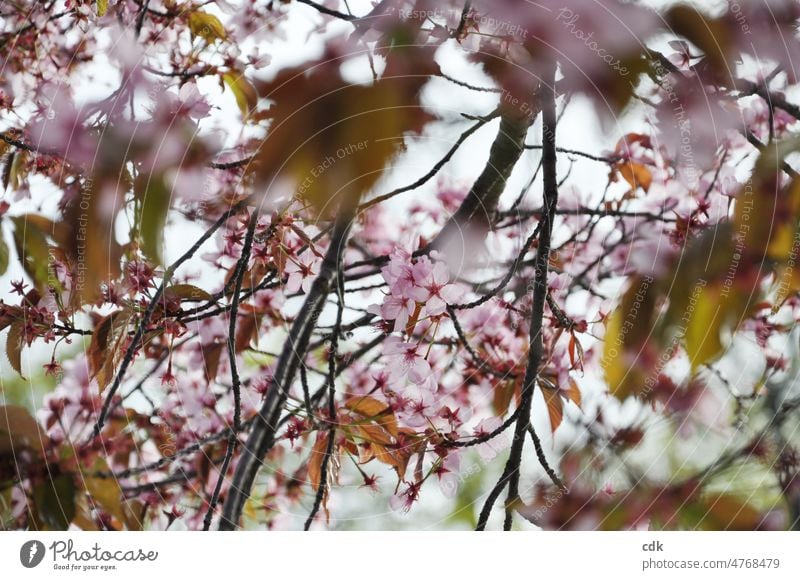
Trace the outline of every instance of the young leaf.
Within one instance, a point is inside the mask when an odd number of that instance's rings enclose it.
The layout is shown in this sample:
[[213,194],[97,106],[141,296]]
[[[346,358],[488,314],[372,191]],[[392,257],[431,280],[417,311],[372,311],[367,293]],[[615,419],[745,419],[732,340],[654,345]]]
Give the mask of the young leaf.
[[498,384],[493,391],[493,408],[498,416],[504,416],[508,411],[510,405],[515,393],[518,391],[517,386],[517,380],[511,379]]
[[108,315],[97,324],[94,330],[87,354],[91,376],[96,379],[101,393],[111,381],[116,368],[123,355],[123,347],[127,336],[126,331],[130,316],[129,312],[117,311]]
[[204,290],[196,286],[189,284],[176,284],[165,290],[165,298],[168,300],[174,298],[183,301],[195,302],[198,301],[209,301],[213,300],[213,296]]
[[6,343],[6,351],[7,357],[12,367],[20,376],[24,378],[21,367],[21,355],[24,344],[24,322],[20,320],[14,322],[10,325]]
[[390,406],[383,402],[368,396],[361,396],[348,399],[345,403],[346,408],[366,418],[372,418],[379,422],[392,436],[397,437],[398,433],[398,427],[395,415]]
[[41,291],[45,289],[48,283],[49,248],[45,234],[31,221],[27,220],[25,215],[12,218],[15,227],[14,232],[14,237],[17,253],[25,271],[33,281],[37,289]]
[[310,485],[314,491],[318,490],[321,484],[322,476],[321,470],[322,464],[327,448],[329,434],[327,430],[318,432],[316,440],[312,448],[308,463],[308,476]]
[[243,74],[237,71],[233,71],[224,74],[223,79],[225,83],[230,89],[236,99],[237,104],[244,118],[248,118],[258,103],[258,96],[256,90]]
[[539,384],[546,404],[551,425],[552,432],[555,432],[563,420],[563,402],[559,394],[558,389],[553,388],[540,382]]
[[37,422],[24,407],[12,405],[0,406],[0,456],[25,448],[42,453],[45,445],[46,437],[43,431]]
[[9,248],[2,235],[0,233],[0,277],[7,271],[9,263]]
[[54,478],[45,480],[33,489],[33,499],[39,521],[47,530],[60,531],[67,530],[76,513],[76,505],[75,500],[76,488],[72,477],[68,475],[61,475]]
[[639,163],[628,161],[620,164],[616,166],[616,170],[634,190],[640,187],[646,192],[648,192],[653,180],[650,170],[645,166]]
[[142,239],[142,248],[147,256],[159,264],[163,264],[163,231],[166,224],[171,201],[171,193],[164,182],[163,177],[143,173],[138,176],[134,188],[136,194],[141,200],[140,232]]
[[224,40],[227,35],[224,27],[218,18],[211,14],[201,11],[197,11],[190,14],[188,21],[190,30],[193,36],[202,38],[209,44],[213,43],[217,40]]
[[117,481],[112,478],[107,478],[87,477],[84,481],[86,490],[94,502],[104,510],[121,522],[124,522],[126,515],[122,505],[123,499],[123,494]]

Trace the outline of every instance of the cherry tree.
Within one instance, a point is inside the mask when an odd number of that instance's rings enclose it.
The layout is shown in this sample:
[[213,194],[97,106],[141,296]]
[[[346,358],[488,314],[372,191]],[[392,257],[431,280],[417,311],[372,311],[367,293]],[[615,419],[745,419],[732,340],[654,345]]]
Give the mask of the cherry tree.
[[800,527],[798,346],[800,179],[798,175],[798,3],[788,0],[690,4],[612,0],[382,0],[377,2],[286,0],[9,0],[0,7],[0,165],[2,172],[0,271],[5,272],[0,317],[6,345],[0,418],[0,520],[4,529],[254,529],[343,528],[408,526],[423,503],[443,529],[783,529]]

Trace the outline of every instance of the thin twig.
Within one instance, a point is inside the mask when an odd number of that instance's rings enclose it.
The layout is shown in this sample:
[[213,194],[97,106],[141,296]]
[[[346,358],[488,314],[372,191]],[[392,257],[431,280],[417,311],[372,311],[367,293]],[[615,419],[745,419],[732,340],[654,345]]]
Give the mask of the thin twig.
[[547,290],[547,279],[552,231],[558,195],[556,136],[556,123],[555,63],[546,67],[541,86],[543,125],[543,185],[545,210],[537,250],[529,339],[530,343],[526,370],[521,391],[520,414],[516,421],[515,431],[509,456],[500,478],[487,497],[479,516],[476,530],[485,530],[493,506],[503,489],[508,485],[507,513],[503,529],[511,529],[510,507],[518,500],[519,472],[525,440],[525,432],[529,423],[534,390],[544,352],[542,332]]
[[239,304],[242,285],[249,261],[259,215],[259,211],[255,208],[250,217],[248,228],[240,258],[234,273],[235,281],[235,289],[232,299],[231,305],[227,345],[234,403],[233,429],[228,439],[224,460],[204,518],[203,531],[209,531],[213,514],[216,508],[224,479],[233,456],[238,439],[237,434],[241,427],[241,383],[236,356],[236,340]]

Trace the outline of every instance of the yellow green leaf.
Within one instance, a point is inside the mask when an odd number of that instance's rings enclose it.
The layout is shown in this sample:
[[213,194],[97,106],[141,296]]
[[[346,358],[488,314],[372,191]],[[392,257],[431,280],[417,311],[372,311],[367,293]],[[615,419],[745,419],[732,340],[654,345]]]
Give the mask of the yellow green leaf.
[[237,104],[243,116],[247,118],[256,107],[258,100],[257,92],[253,86],[242,73],[236,72],[228,72],[223,75],[224,81],[236,98]]
[[49,246],[43,232],[24,216],[11,218],[15,226],[14,237],[16,248],[24,270],[33,281],[38,290],[43,291],[48,285]]
[[0,234],[0,276],[6,273],[9,263],[9,249],[7,244]]
[[163,232],[166,222],[171,200],[171,193],[165,184],[162,176],[140,174],[136,181],[134,189],[135,193],[141,200],[141,211],[139,229],[141,236],[142,249],[148,257],[159,264],[163,264]]
[[217,40],[224,40],[226,37],[226,31],[219,19],[214,15],[201,11],[196,11],[189,15],[189,27],[193,36],[203,38],[209,45]]
[[685,345],[693,371],[715,357],[723,351],[720,334],[725,313],[723,309],[726,300],[720,301],[719,291],[709,286],[704,286],[695,293],[694,302],[685,335]]
[[86,490],[97,505],[121,522],[125,521],[126,515],[122,505],[123,495],[118,483],[112,478],[108,478],[86,477],[85,482]]

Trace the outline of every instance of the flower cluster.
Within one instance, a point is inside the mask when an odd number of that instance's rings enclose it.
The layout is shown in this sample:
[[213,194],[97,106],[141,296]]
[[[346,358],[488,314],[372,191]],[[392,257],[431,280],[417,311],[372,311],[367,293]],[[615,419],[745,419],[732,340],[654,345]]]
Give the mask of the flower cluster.
[[382,304],[370,307],[370,311],[381,316],[388,321],[393,321],[393,331],[398,332],[406,332],[411,335],[417,322],[424,319],[437,319],[445,313],[447,305],[456,303],[464,293],[454,284],[450,283],[450,274],[444,261],[433,261],[426,255],[416,258],[407,250],[397,246],[390,255],[388,264],[381,269],[382,275],[388,286],[388,292]]

